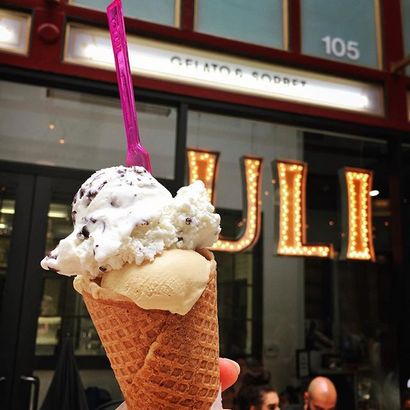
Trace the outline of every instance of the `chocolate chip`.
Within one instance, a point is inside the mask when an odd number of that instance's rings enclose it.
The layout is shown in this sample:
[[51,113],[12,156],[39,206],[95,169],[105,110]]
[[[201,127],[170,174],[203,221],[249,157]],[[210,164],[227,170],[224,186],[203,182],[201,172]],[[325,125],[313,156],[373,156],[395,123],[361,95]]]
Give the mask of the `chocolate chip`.
[[90,217],[90,221],[93,223],[96,223],[97,221],[97,219],[93,217]]
[[144,220],[141,221],[136,224],[136,226],[145,226],[149,225],[150,222],[149,221],[144,219]]
[[83,239],[88,239],[90,235],[90,233],[86,225],[84,225],[80,232],[77,235],[78,238]]
[[55,260],[57,259],[57,255],[53,255],[52,252],[49,252],[47,255],[47,256],[49,259],[53,259]]
[[100,266],[99,269],[101,272],[106,272],[107,270],[108,269],[103,266]]
[[99,191],[106,185],[108,181],[104,181],[97,189]]
[[183,241],[183,237],[179,237],[177,238],[178,242]]
[[185,221],[186,226],[187,225],[190,225],[192,222],[192,218],[188,217],[187,217]]
[[79,192],[79,196],[80,200],[84,195],[85,191],[82,187]]
[[75,211],[72,211],[71,215],[73,223],[75,224],[76,220],[76,217],[77,211],[73,210]]
[[98,191],[96,190],[89,190],[86,195],[88,198],[92,199],[96,198],[95,197],[98,193]]
[[110,203],[110,205],[116,208],[120,207],[120,203],[118,199],[119,198],[113,198]]

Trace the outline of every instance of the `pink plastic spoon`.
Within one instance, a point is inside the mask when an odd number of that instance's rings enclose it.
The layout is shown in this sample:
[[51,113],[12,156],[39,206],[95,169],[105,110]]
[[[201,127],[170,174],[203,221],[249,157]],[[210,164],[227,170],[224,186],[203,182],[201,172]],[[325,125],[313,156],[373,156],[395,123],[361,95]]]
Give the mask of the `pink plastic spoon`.
[[114,0],[107,8],[107,13],[108,21],[115,61],[117,79],[127,140],[127,150],[126,165],[131,166],[135,165],[142,166],[149,172],[152,173],[149,153],[141,144],[138,126],[132,78],[129,61],[122,5],[121,0]]

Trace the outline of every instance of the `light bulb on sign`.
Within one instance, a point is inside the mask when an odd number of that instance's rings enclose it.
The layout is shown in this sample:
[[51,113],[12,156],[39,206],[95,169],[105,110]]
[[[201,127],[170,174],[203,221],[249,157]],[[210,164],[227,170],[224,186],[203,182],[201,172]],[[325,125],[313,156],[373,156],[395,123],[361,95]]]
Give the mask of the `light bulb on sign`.
[[261,168],[262,170],[263,159],[259,157],[244,156],[241,160],[242,165],[243,185],[243,191],[245,215],[243,219],[242,231],[239,237],[233,240],[222,236],[211,248],[212,250],[230,252],[234,253],[243,251],[252,247],[257,241],[260,235],[261,215],[261,202],[260,198],[261,194],[262,175]]
[[215,181],[218,168],[219,152],[207,151],[195,149],[188,149],[187,151],[189,172],[189,183],[199,180],[203,181],[208,194],[208,198],[211,203],[215,204]]
[[307,164],[303,162],[279,160],[273,163],[273,172],[277,173],[279,184],[279,235],[277,250],[278,255],[323,257],[327,258],[332,256],[333,252],[333,248],[331,244],[306,244],[306,205],[305,197],[307,168]]
[[[241,252],[253,246],[259,238],[261,218],[261,202],[260,198],[261,186],[261,170],[263,158],[246,156],[241,158],[244,201],[244,216],[237,226],[242,228],[242,232],[238,238],[234,239],[230,239],[226,238],[221,235],[220,239],[213,245],[211,249],[216,251],[231,252]],[[203,181],[207,190],[209,199],[214,205],[215,193],[214,195],[215,182],[219,153],[217,152],[189,149],[187,152],[188,157],[189,177],[189,184],[199,179]]]
[[360,260],[375,260],[372,231],[373,231],[372,222],[371,196],[375,196],[379,194],[378,190],[371,191],[373,172],[363,169],[347,167],[339,171],[339,174],[342,187],[342,218],[345,230],[349,234],[342,241],[342,249],[341,256],[347,259]]

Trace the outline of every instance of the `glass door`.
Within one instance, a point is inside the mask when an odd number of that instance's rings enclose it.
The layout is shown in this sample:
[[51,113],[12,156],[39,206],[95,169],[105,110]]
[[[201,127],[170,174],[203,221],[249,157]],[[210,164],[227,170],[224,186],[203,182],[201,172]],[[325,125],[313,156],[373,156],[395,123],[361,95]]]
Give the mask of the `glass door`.
[[[80,185],[90,175],[88,171],[50,170],[42,167],[34,169],[32,175],[20,175],[17,168],[9,174],[0,173],[0,377],[0,409],[35,410],[41,406],[55,371],[61,341],[66,337],[72,338],[78,366],[84,370],[85,377],[100,377],[104,386],[112,386],[112,396],[117,397],[119,390],[111,371],[98,337],[81,297],[72,288],[72,278],[62,276],[50,271],[44,271],[39,264],[44,255],[56,246],[60,240],[72,231],[71,212],[72,198]],[[98,387],[98,383],[84,383]],[[66,173],[67,177],[59,176]]]
[[13,408],[11,402],[14,391],[17,385],[26,385],[29,393],[31,380],[22,379],[23,374],[17,376],[14,364],[18,355],[17,342],[20,337],[19,328],[20,308],[23,302],[23,287],[25,275],[27,245],[29,236],[34,184],[34,177],[28,175],[0,172],[0,394],[1,408]]
[[[102,384],[113,398],[117,398],[119,390],[96,332],[80,295],[75,292],[72,285],[72,278],[59,275],[54,272],[43,270],[40,265],[41,259],[72,231],[71,210],[72,199],[82,182],[91,174],[87,171],[66,171],[67,177],[53,176],[40,176],[36,177],[30,235],[28,242],[27,264],[23,298],[26,303],[22,304],[19,335],[24,335],[18,343],[18,354],[14,372],[32,378],[38,387],[38,394],[33,401],[33,394],[20,386],[20,393],[14,397],[13,409],[28,409],[27,403],[36,401],[40,409],[46,395],[56,368],[61,342],[66,338],[70,338],[73,343],[76,360],[85,387],[100,388]],[[98,382],[87,380],[98,378]]]

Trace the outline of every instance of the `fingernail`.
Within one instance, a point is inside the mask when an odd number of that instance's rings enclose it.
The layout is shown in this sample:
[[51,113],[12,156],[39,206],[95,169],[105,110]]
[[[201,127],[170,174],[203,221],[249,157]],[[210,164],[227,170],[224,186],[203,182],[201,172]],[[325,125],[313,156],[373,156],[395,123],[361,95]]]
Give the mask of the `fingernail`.
[[240,365],[235,361],[228,358],[225,358],[223,359],[231,363],[232,364],[233,364],[236,369],[239,375],[241,368],[240,370]]

